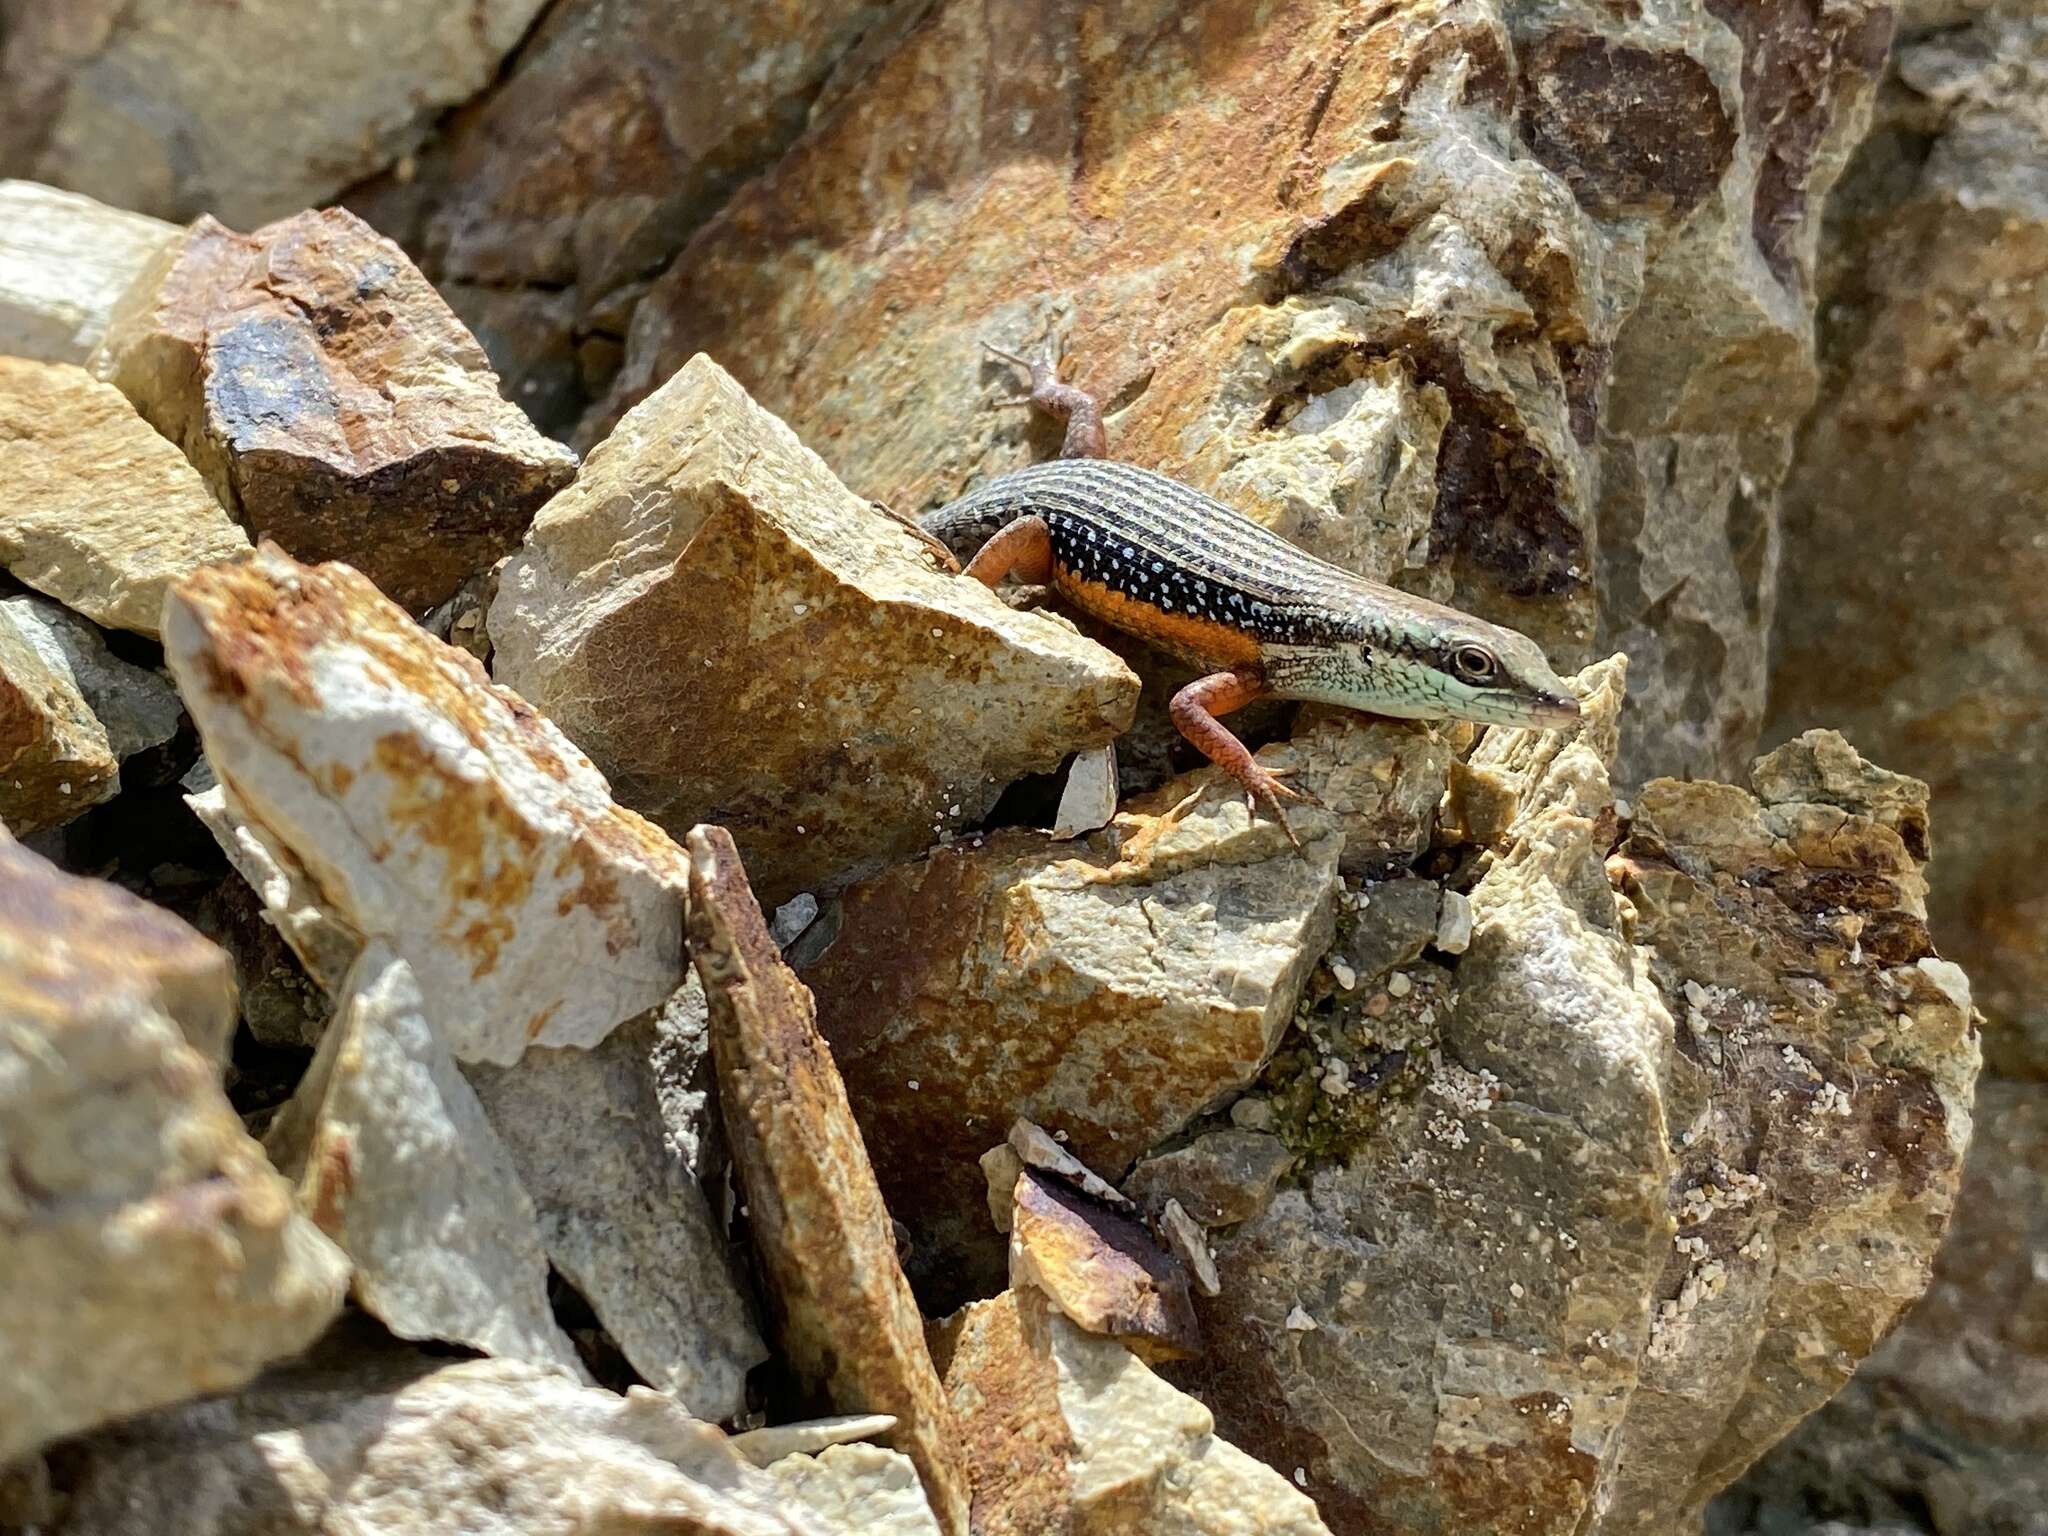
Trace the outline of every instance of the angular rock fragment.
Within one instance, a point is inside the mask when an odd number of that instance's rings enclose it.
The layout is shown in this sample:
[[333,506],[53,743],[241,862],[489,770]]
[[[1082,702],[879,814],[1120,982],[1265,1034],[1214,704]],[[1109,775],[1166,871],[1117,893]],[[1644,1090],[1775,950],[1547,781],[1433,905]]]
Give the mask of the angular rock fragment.
[[1254,1218],[1266,1207],[1281,1179],[1296,1160],[1279,1137],[1267,1132],[1228,1128],[1206,1132],[1179,1149],[1148,1158],[1136,1166],[1125,1183],[1126,1193],[1147,1207],[1162,1207],[1169,1201],[1181,1204],[1196,1221],[1207,1227],[1228,1226]]
[[1200,1353],[1200,1332],[1192,1309],[1187,1271],[1152,1239],[1140,1220],[1092,1201],[1036,1169],[1026,1168],[1016,1182],[1010,1236],[1010,1282],[1013,1289],[1036,1287],[1065,1315],[1087,1331],[1114,1339],[1147,1361],[1183,1358]]
[[302,1363],[277,1369],[237,1396],[156,1413],[75,1446],[75,1489],[65,1515],[64,1536],[130,1536],[143,1509],[153,1536],[345,1536],[368,1532],[517,1530],[521,1536],[587,1536],[596,1531],[690,1532],[692,1536],[839,1536],[839,1528],[795,1506],[786,1487],[739,1456],[715,1426],[692,1419],[662,1395],[636,1388],[623,1397],[577,1384],[559,1374],[508,1360],[447,1361],[345,1328]]
[[[1268,818],[1252,824],[1240,799],[1207,774],[1169,787],[1103,832],[1070,844],[1015,830],[940,851],[848,890],[835,940],[805,971],[892,1210],[915,1234],[914,1274],[932,1295],[955,1299],[1000,1282],[1003,1251],[989,1228],[979,1156],[1019,1115],[1068,1134],[1067,1150],[1111,1180],[1210,1103],[1250,1082],[1274,1047],[1331,932],[1338,847],[1327,812],[1295,812],[1309,854],[1299,856]],[[1160,814],[1204,783],[1208,791],[1174,822]]]
[[0,568],[98,623],[157,638],[168,584],[202,565],[247,554],[249,538],[222,510],[191,465],[115,390],[79,368],[0,356],[0,478],[8,492],[0,507]]
[[484,88],[542,6],[543,0],[422,0],[396,7],[259,2],[222,11],[165,0],[118,4],[89,0],[11,17],[7,58],[0,65],[0,161],[122,207],[182,220],[209,210],[231,220],[261,222],[327,199],[417,147],[437,115]]
[[124,661],[113,653],[99,629],[58,604],[24,595],[0,598],[0,620],[31,645],[53,669],[66,673],[105,734],[108,750],[119,762],[167,744],[177,733],[185,716],[174,687],[163,672]]
[[552,1319],[537,1215],[513,1162],[424,1011],[420,991],[408,967],[380,942],[372,942],[343,983],[335,1017],[296,1092],[269,1128],[265,1148],[295,1185],[299,1206],[346,1252],[354,1265],[353,1294],[359,1303],[401,1338],[452,1342],[500,1356],[582,1373],[574,1347]]
[[621,1026],[590,1049],[531,1049],[512,1067],[471,1066],[466,1073],[538,1212],[540,1238],[555,1268],[578,1290],[639,1376],[695,1416],[714,1422],[734,1418],[745,1406],[746,1373],[766,1357],[727,1255],[727,1246],[684,1151],[704,1134],[705,1104],[686,1123],[671,1125],[668,1116],[704,1048],[701,1030],[686,1044],[677,1037],[692,1021],[671,1016],[679,1009],[702,1013],[702,995],[690,987],[661,1008]]
[[756,1465],[764,1467],[794,1455],[813,1456],[829,1447],[872,1439],[893,1430],[897,1421],[889,1414],[858,1414],[837,1416],[745,1431],[731,1436],[732,1446]]
[[813,1454],[793,1454],[769,1464],[765,1470],[800,1509],[836,1531],[859,1532],[864,1536],[940,1536],[941,1529],[925,1497],[914,1464],[904,1455],[873,1444],[838,1444]]
[[119,792],[119,763],[103,726],[88,703],[66,656],[51,641],[49,627],[25,599],[0,603],[0,825],[20,836],[60,825]]
[[400,250],[347,213],[332,209],[302,214],[244,236],[204,217],[160,258],[124,301],[93,361],[94,370],[125,393],[152,425],[182,448],[221,503],[251,532],[308,561],[343,560],[364,573],[395,601],[418,614],[446,600],[469,578],[515,546],[539,505],[574,477],[574,456],[538,434],[518,409],[501,398],[482,350]]
[[219,1087],[219,1055],[234,1013],[225,957],[179,921],[111,887],[69,877],[0,834],[0,1171],[0,1356],[0,1463],[101,1422],[245,1382],[267,1363],[307,1346],[340,1310],[349,1272],[346,1258],[291,1206],[289,1190],[247,1135]]
[[30,181],[0,180],[0,356],[83,365],[97,346],[116,303],[157,253],[179,235],[176,225],[101,204],[90,198]]
[[1189,1536],[1329,1536],[1312,1502],[1278,1473],[1217,1437],[1209,1409],[1170,1386],[1122,1346],[1080,1330],[1031,1291],[1012,1291],[971,1305],[933,1328],[935,1347],[975,1471],[977,1532],[984,1536],[1029,1536],[1049,1530],[1085,1534],[1167,1530]]
[[915,1300],[898,1264],[892,1228],[832,1057],[816,1027],[814,1002],[772,944],[729,833],[703,826],[688,833],[692,955],[709,1004],[711,1039],[731,1153],[776,1313],[782,1351],[796,1372],[844,1412],[887,1412],[899,1419],[890,1439],[915,1461],[940,1527],[949,1536],[967,1536],[970,1488],[951,1409],[932,1365]]
[[337,564],[308,569],[268,545],[246,564],[200,571],[174,589],[166,611],[166,655],[216,771],[259,842],[281,846],[317,894],[318,908],[359,936],[383,938],[412,969],[436,1028],[459,1059],[513,1063],[529,1044],[590,1046],[618,1024],[667,999],[682,977],[683,855],[660,831],[612,803],[604,780],[562,735],[513,694],[491,686],[472,657],[431,638],[355,572]]
[[1137,681],[1113,656],[1047,617],[1014,612],[977,583],[940,572],[915,534],[843,488],[822,462],[706,357],[697,357],[623,422],[591,460],[579,485],[552,503],[501,576],[489,623],[498,679],[518,690],[590,752],[627,802],[678,835],[701,819],[731,828],[764,900],[774,903],[918,854],[949,832],[980,820],[1012,778],[1053,768],[1069,751],[1103,744],[1129,723]]

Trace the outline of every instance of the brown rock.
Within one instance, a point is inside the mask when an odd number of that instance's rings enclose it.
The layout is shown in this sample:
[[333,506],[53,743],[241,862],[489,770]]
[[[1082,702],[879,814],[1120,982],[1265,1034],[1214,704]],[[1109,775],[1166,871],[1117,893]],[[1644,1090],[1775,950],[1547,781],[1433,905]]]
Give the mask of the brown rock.
[[930,1327],[932,1350],[957,1420],[974,1487],[974,1528],[979,1536],[1065,1536],[1073,1530],[1075,1440],[1061,1405],[1058,1367],[1050,1346],[1051,1305],[1041,1291],[1007,1291],[992,1300],[975,1303]]
[[[843,898],[836,937],[805,972],[819,999],[820,1023],[849,1086],[883,1190],[914,1237],[913,1272],[926,1294],[954,1300],[999,1280],[1003,1255],[988,1223],[979,1154],[1020,1115],[1067,1135],[1066,1148],[1113,1183],[1146,1151],[1215,1100],[1249,1083],[1275,1045],[1330,934],[1339,844],[1329,812],[1295,812],[1309,855],[1297,855],[1270,819],[1251,822],[1239,797],[1212,771],[1164,789],[1150,808],[1129,807],[1110,829],[1074,843],[1016,830],[941,851],[851,888]],[[1208,791],[1174,823],[1160,813],[1204,784]]]
[[1188,1274],[1133,1217],[1095,1202],[1036,1169],[1026,1168],[1015,1185],[1010,1248],[1011,1287],[1034,1286],[1045,1293],[1066,1316],[1091,1333],[1113,1338],[1150,1363],[1199,1354],[1200,1334],[1191,1303]]
[[901,861],[984,816],[1012,778],[1054,768],[1068,752],[1105,742],[1129,722],[1137,682],[1114,656],[1047,617],[1013,611],[979,584],[939,570],[920,538],[853,494],[709,358],[697,358],[627,418],[594,455],[580,484],[553,502],[501,576],[489,620],[495,671],[591,753],[626,801],[679,836],[699,820],[729,827],[765,900],[777,903]]
[[783,962],[750,891],[731,836],[718,827],[690,831],[690,937],[709,1006],[711,1040],[733,1161],[775,1308],[782,1350],[794,1369],[843,1412],[884,1412],[899,1419],[891,1440],[915,1461],[935,1514],[947,1536],[967,1536],[970,1488],[954,1419],[927,1349],[915,1300],[897,1262],[893,1231],[836,1068],[817,1028],[812,997]]
[[1126,1192],[1149,1208],[1163,1207],[1167,1201],[1177,1201],[1204,1227],[1228,1226],[1256,1217],[1265,1207],[1295,1159],[1279,1137],[1265,1132],[1228,1128],[1202,1133],[1185,1147],[1149,1158],[1137,1165],[1125,1183]]
[[0,564],[17,578],[99,623],[157,638],[165,590],[171,582],[200,566],[248,552],[249,538],[223,512],[190,464],[142,418],[120,393],[79,368],[0,356],[0,475],[9,491],[0,509]]
[[183,448],[221,502],[256,536],[273,539],[304,560],[346,560],[415,613],[448,599],[464,580],[515,546],[539,505],[574,477],[574,459],[501,398],[482,350],[398,248],[348,213],[332,209],[302,214],[244,236],[204,217],[163,254],[125,299],[94,359],[93,369],[128,395],[152,425]]
[[93,712],[63,654],[41,644],[41,627],[27,605],[0,604],[0,826],[22,836],[58,825],[111,798],[119,791],[119,763],[104,727]]

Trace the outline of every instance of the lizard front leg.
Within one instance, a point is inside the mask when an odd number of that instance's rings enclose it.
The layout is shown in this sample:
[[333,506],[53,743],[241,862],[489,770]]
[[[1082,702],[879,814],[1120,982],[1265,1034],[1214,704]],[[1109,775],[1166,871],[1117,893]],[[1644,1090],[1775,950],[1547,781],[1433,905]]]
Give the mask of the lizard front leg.
[[1278,774],[1259,765],[1241,741],[1218,718],[1269,692],[1263,677],[1253,668],[1242,668],[1206,675],[1178,691],[1169,704],[1170,717],[1181,735],[1239,784],[1254,815],[1262,805],[1274,816],[1298,853],[1304,850],[1284,811],[1283,798],[1315,804],[1313,797],[1282,784]]
[[1028,402],[1067,425],[1060,458],[1106,458],[1106,435],[1100,405],[1089,393],[1058,380],[1053,362],[1045,358],[1032,361],[985,342],[981,344],[995,356],[1029,371],[1031,382]]

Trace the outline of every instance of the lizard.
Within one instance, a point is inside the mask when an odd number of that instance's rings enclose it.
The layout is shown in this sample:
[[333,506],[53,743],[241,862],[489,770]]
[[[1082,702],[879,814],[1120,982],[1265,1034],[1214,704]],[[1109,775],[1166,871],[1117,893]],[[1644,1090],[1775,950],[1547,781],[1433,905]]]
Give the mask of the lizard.
[[1066,424],[1058,457],[1002,474],[918,520],[924,530],[957,554],[978,545],[962,574],[994,588],[1010,577],[1044,586],[1084,613],[1205,670],[1172,697],[1168,713],[1179,733],[1238,785],[1254,818],[1263,806],[1300,849],[1283,802],[1314,797],[1282,782],[1287,770],[1262,766],[1220,718],[1260,697],[1322,702],[1388,717],[1562,729],[1578,721],[1579,703],[1536,643],[1517,631],[1372,581],[1316,557],[1219,501],[1167,475],[1108,459],[1102,410],[1090,394],[1059,379],[1051,357],[1029,360],[984,342],[990,353],[1031,376],[1027,402]]

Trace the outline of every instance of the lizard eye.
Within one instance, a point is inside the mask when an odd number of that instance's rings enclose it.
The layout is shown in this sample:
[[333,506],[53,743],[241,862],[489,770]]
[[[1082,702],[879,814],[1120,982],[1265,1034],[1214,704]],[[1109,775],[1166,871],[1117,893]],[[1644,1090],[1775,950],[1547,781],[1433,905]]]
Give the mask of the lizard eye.
[[1486,684],[1494,680],[1499,670],[1497,661],[1491,653],[1477,645],[1465,645],[1454,651],[1451,658],[1453,670],[1464,681],[1475,684]]

